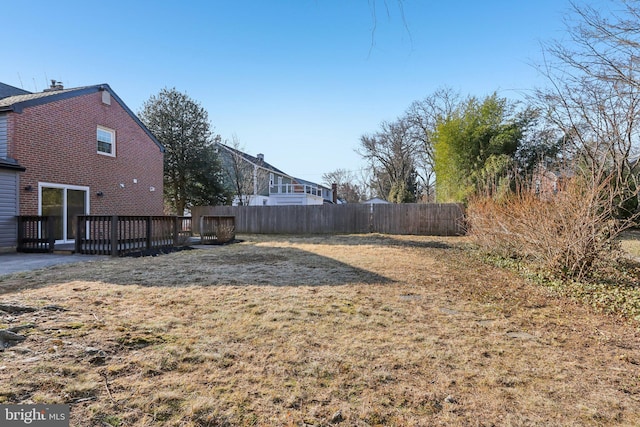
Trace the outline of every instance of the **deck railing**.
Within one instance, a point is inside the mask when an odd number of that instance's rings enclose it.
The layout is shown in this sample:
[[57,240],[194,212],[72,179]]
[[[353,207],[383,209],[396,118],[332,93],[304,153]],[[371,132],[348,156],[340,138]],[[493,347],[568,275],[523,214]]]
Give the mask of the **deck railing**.
[[271,194],[299,194],[304,193],[317,196],[322,196],[322,192],[320,188],[316,186],[304,184],[274,184],[270,185],[269,192]]
[[18,239],[16,251],[20,252],[53,252],[55,244],[55,232],[54,234],[55,221],[55,217],[33,215],[29,216],[17,216],[18,232]]
[[131,253],[168,249],[188,245],[192,230],[192,222],[190,217],[166,216],[124,216],[82,215],[77,217],[77,230],[75,248],[76,253],[121,256]]

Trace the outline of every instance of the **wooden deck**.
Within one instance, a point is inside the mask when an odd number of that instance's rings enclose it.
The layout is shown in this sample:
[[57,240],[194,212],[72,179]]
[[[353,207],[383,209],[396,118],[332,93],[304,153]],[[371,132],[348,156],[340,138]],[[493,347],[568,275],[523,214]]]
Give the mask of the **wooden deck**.
[[201,230],[197,239],[193,237],[193,217],[162,216],[79,215],[75,222],[75,243],[56,244],[52,227],[53,221],[52,217],[40,216],[29,216],[19,217],[20,229],[18,244],[18,252],[53,252],[57,254],[74,254],[122,256],[129,254],[150,254],[170,251],[174,248],[189,246],[196,244],[225,244],[235,239],[235,218],[231,216],[207,216],[200,218]]

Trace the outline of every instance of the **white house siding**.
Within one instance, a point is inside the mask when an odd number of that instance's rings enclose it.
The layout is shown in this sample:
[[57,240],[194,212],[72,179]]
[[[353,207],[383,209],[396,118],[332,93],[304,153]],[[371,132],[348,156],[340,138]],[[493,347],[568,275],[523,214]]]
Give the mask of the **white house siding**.
[[10,250],[15,248],[17,239],[16,218],[18,214],[18,172],[13,170],[6,170],[0,169],[0,251]]
[[288,194],[276,195],[272,194],[268,204],[274,206],[297,205],[323,205],[323,198],[321,197],[308,194],[304,193],[290,193]]
[[[263,206],[268,205],[269,197],[258,195],[249,195],[242,198],[244,199],[243,203],[246,203],[247,206]],[[239,206],[240,202],[239,197],[235,196],[231,206]]]

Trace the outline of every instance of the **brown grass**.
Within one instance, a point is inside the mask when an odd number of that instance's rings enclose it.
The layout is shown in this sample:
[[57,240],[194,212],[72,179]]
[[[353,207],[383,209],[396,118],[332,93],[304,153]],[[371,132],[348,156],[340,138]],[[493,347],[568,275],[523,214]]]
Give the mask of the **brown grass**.
[[346,425],[561,426],[640,425],[640,335],[635,323],[600,314],[470,257],[463,246],[465,239],[371,235],[367,236],[299,237],[241,236],[246,242],[146,258],[108,260],[0,277],[0,301],[40,307],[54,303],[68,310],[0,316],[0,328],[32,322],[25,342],[0,353],[0,403],[70,403],[73,426]]
[[628,230],[622,235],[620,239],[623,250],[629,254],[633,257],[640,259],[640,229],[637,228]]

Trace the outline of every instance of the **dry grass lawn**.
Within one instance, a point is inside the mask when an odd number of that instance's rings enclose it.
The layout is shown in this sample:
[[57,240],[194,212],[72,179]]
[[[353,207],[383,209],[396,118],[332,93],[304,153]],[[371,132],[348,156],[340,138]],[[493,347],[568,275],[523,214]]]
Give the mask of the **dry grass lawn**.
[[491,267],[469,255],[462,238],[368,235],[364,236],[299,237],[240,236],[245,242],[146,258],[126,258],[57,267],[0,277],[0,302],[41,308],[34,312],[0,315],[0,329],[25,325],[26,340],[0,353],[0,403],[70,403],[73,426],[432,426],[640,426],[640,333],[637,322],[600,314],[524,280],[510,272]]
[[640,259],[640,229],[633,229],[631,230],[627,230],[623,235],[621,239],[621,244],[624,250],[633,256]]

